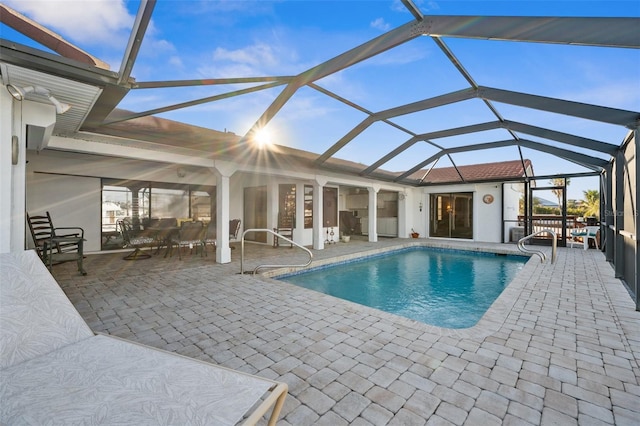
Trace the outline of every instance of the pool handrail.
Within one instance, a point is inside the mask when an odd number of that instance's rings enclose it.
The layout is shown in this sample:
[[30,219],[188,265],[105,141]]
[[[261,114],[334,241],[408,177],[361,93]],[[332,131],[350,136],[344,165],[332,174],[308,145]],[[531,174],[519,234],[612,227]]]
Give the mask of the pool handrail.
[[241,252],[240,267],[241,269],[240,274],[244,275],[244,251],[245,235],[249,232],[265,232],[269,233],[290,243],[306,252],[309,256],[308,261],[304,264],[276,264],[272,265],[268,264],[259,265],[252,271],[254,276],[259,269],[267,268],[288,267],[298,267],[302,268],[310,265],[313,258],[313,253],[309,249],[278,233],[270,229],[264,228],[253,228],[243,231],[241,239]]
[[551,264],[555,263],[556,259],[557,247],[557,233],[550,229],[544,229],[533,233],[518,240],[517,246],[520,251],[526,253],[532,253],[539,256],[542,264],[546,261],[546,257],[545,253],[540,250],[529,250],[524,247],[524,243],[528,240],[540,234],[545,233],[551,234],[552,238],[552,253]]

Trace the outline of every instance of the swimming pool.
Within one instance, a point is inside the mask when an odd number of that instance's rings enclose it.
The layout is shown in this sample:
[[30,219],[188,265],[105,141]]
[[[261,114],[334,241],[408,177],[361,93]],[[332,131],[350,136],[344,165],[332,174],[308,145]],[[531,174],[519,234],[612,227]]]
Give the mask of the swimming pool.
[[528,257],[427,248],[422,247],[395,251],[387,254],[316,269],[312,271],[283,276],[276,278],[293,284],[425,323],[446,328],[467,328],[476,324],[527,261]]

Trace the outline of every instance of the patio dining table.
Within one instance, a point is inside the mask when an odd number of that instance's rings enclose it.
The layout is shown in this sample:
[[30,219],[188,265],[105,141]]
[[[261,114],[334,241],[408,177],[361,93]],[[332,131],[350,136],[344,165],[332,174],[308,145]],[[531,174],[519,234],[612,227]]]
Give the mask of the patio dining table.
[[172,237],[180,231],[180,227],[176,226],[162,226],[160,227],[148,227],[146,228],[157,242],[158,246],[156,253],[157,254],[159,253],[162,246],[165,246],[165,251],[164,258],[169,254],[171,246],[171,241]]

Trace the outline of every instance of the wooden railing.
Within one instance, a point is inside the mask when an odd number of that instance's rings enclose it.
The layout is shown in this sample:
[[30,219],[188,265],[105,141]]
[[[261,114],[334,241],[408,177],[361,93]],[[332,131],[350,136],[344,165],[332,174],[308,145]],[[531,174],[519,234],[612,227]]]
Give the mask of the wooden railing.
[[[569,234],[571,229],[583,227],[585,225],[578,221],[576,216],[566,216],[566,227],[563,231],[563,217],[560,215],[533,215],[530,217],[532,229],[529,229],[529,233],[537,233],[544,230],[552,230],[557,234],[559,238],[564,238]],[[519,214],[518,219],[518,226],[524,226],[525,222],[525,216]]]

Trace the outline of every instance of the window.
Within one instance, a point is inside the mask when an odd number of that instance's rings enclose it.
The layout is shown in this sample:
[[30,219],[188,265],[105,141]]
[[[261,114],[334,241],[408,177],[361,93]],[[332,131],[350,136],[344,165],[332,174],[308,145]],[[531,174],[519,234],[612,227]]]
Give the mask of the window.
[[216,220],[216,210],[215,206],[216,196],[216,187],[201,187],[199,188],[191,188],[190,203],[190,210],[191,212],[190,217],[197,221],[202,221],[206,223]]
[[473,239],[473,193],[456,193],[430,194],[430,237],[436,237],[459,238],[469,239]]
[[150,187],[148,183],[132,181],[119,181],[103,179],[102,200],[102,233],[116,230],[116,221],[120,219],[129,218],[133,224],[139,225],[141,219],[148,217],[150,205]]
[[207,223],[215,219],[215,202],[216,188],[208,186],[184,185],[153,183],[151,186],[151,204],[149,217],[154,218],[167,218],[188,219],[200,221]]
[[116,230],[116,224],[118,220],[131,216],[131,202],[132,196],[131,192],[128,188],[115,186],[104,186],[102,192],[102,232],[112,232]]
[[215,187],[182,185],[108,179],[102,179],[102,218],[103,250],[122,248],[114,244],[115,240],[113,234],[116,230],[116,220],[129,218],[135,230],[152,218],[168,218],[200,220],[206,222],[215,219]]
[[295,184],[279,184],[279,201],[278,224],[278,228],[295,228],[296,203],[296,188]]
[[306,229],[313,228],[313,186],[309,185],[304,185],[304,228]]
[[185,219],[190,217],[189,207],[189,190],[188,185],[182,185],[178,186],[170,185],[165,186],[161,184],[153,184],[151,191],[152,196],[151,203],[151,218],[170,218],[174,217],[180,219]]

